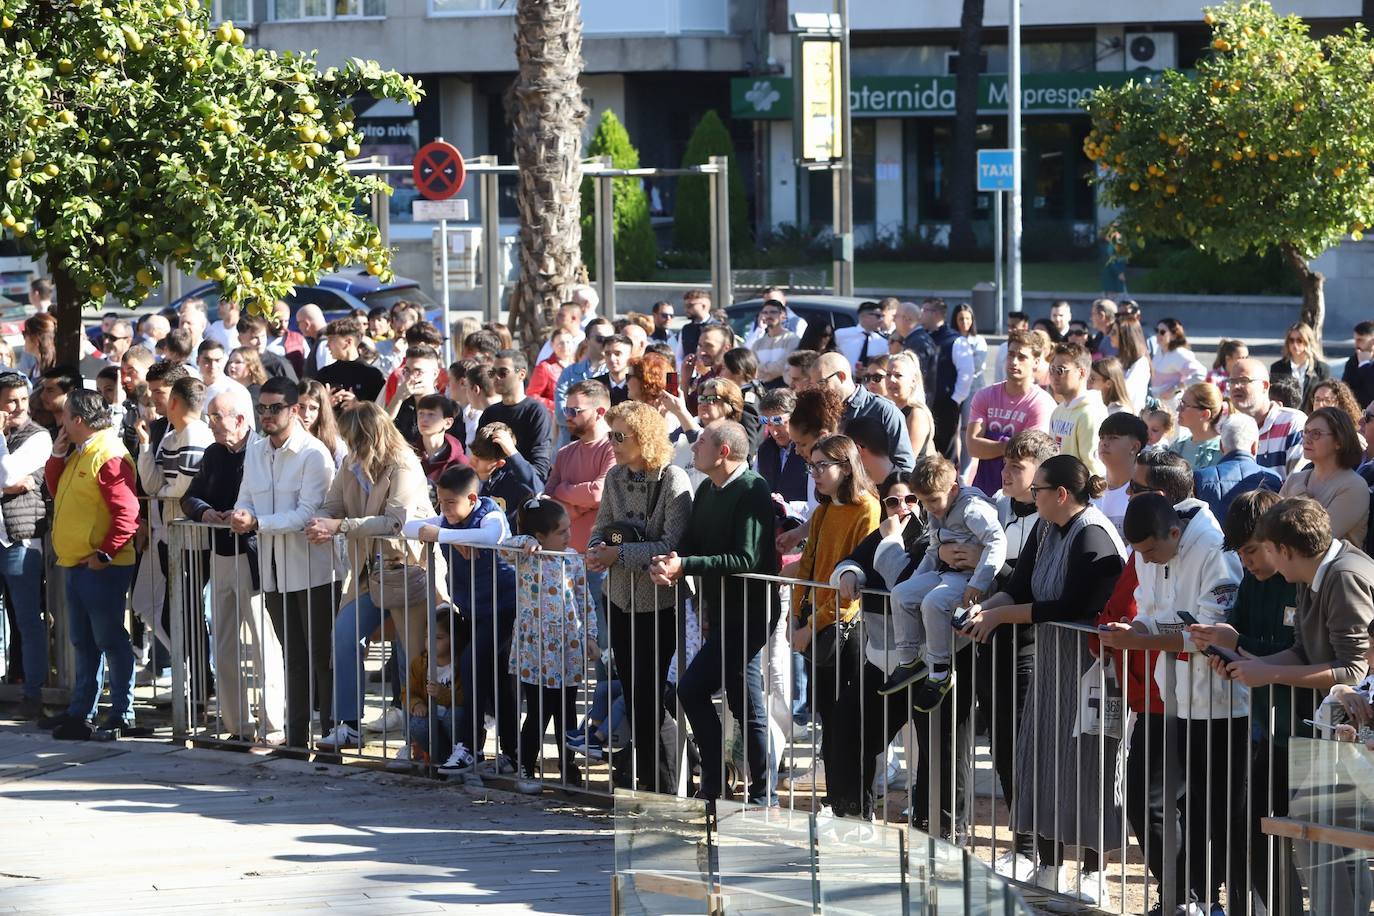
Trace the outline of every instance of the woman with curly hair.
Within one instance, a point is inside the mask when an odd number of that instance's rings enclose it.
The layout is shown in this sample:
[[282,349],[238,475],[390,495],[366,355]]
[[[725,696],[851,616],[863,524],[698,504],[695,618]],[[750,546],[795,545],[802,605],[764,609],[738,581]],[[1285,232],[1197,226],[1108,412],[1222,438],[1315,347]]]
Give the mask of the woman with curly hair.
[[588,540],[587,567],[593,572],[606,571],[604,591],[608,604],[607,636],[632,732],[636,781],[651,791],[672,792],[674,761],[660,752],[659,734],[663,713],[662,693],[678,633],[678,616],[691,592],[686,580],[676,587],[657,587],[647,572],[653,557],[673,552],[686,532],[692,508],[692,493],[686,472],[672,463],[673,453],[662,416],[652,405],[631,399],[612,408],[606,416],[616,463],[605,476],[600,507]]
[[1349,415],[1358,430],[1361,426],[1363,419],[1363,413],[1350,387],[1344,381],[1328,378],[1314,384],[1303,404],[1303,412],[1310,414],[1323,407],[1335,407]]
[[642,356],[631,359],[627,367],[627,386],[630,399],[653,407],[665,421],[667,431],[670,435],[679,428],[677,419],[664,396],[669,387],[669,379],[676,374],[671,359],[650,350]]

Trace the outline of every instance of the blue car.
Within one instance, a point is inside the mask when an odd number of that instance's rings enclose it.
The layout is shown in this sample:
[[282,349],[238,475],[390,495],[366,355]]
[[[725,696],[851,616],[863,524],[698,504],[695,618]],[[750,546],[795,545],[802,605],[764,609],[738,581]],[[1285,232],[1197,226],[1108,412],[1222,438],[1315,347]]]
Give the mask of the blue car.
[[[425,318],[442,328],[443,322],[442,306],[437,303],[412,279],[398,277],[384,284],[364,269],[351,269],[321,276],[317,285],[296,287],[284,300],[292,307],[291,329],[296,329],[295,313],[303,305],[310,303],[319,306],[328,322],[349,315],[356,309],[367,311],[379,306],[389,308],[398,301],[405,300],[419,305],[424,312]],[[174,314],[184,300],[196,298],[204,300],[210,320],[214,321],[222,290],[219,282],[209,282],[193,289],[169,305],[164,311]]]

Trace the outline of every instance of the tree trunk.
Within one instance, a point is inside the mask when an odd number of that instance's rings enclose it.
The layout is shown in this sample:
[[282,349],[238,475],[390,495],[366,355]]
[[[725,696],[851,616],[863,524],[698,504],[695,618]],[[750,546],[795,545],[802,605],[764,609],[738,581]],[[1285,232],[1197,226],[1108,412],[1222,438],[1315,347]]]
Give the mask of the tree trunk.
[[1325,277],[1321,272],[1313,270],[1307,259],[1292,245],[1283,245],[1281,251],[1298,277],[1302,292],[1302,303],[1300,313],[1300,320],[1312,328],[1318,341],[1322,339],[1323,326],[1325,316],[1324,283]]
[[977,112],[981,37],[985,0],[963,0],[956,77],[956,107],[951,158],[949,165],[949,184],[951,223],[950,247],[953,252],[971,252],[976,246],[973,224],[976,187],[975,173]]
[[515,160],[518,170],[517,202],[520,216],[519,249],[520,275],[510,300],[510,321],[513,331],[536,350],[556,309],[577,282],[580,265],[580,164],[583,127],[588,114],[580,88],[582,27],[579,0],[517,0],[515,38],[518,73],[508,97]]
[[56,365],[67,366],[76,369],[81,361],[81,342],[84,332],[82,320],[82,297],[64,266],[63,257],[50,254],[49,259],[54,287],[53,301],[50,310],[57,323],[55,342]]

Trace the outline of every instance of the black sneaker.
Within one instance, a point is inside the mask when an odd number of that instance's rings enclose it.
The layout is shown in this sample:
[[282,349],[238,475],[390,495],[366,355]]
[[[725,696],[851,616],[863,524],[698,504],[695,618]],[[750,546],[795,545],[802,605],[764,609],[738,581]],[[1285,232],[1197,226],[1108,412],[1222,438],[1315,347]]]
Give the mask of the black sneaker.
[[70,718],[69,720],[60,724],[53,729],[53,738],[57,740],[90,740],[93,735],[92,727],[86,722],[75,718]]
[[65,711],[49,716],[45,716],[38,719],[36,723],[39,728],[44,730],[51,731],[66,723],[77,720],[76,718]]
[[912,704],[915,709],[925,712],[929,712],[937,708],[951,688],[953,683],[953,675],[947,666],[938,666],[932,670],[930,676],[912,692]]
[[910,662],[899,665],[878,691],[880,695],[892,695],[928,677],[928,671],[923,659],[917,658]]

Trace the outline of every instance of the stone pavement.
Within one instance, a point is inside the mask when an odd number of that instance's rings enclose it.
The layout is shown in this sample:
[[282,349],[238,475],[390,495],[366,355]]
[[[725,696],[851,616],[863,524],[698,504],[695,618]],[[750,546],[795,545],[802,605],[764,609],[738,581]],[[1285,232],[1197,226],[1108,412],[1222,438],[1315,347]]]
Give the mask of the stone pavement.
[[611,814],[549,795],[539,799],[368,770],[136,740],[107,744],[55,741],[32,728],[0,727],[0,913],[297,912],[329,908],[372,914],[427,912],[587,914],[608,912],[613,853]]

